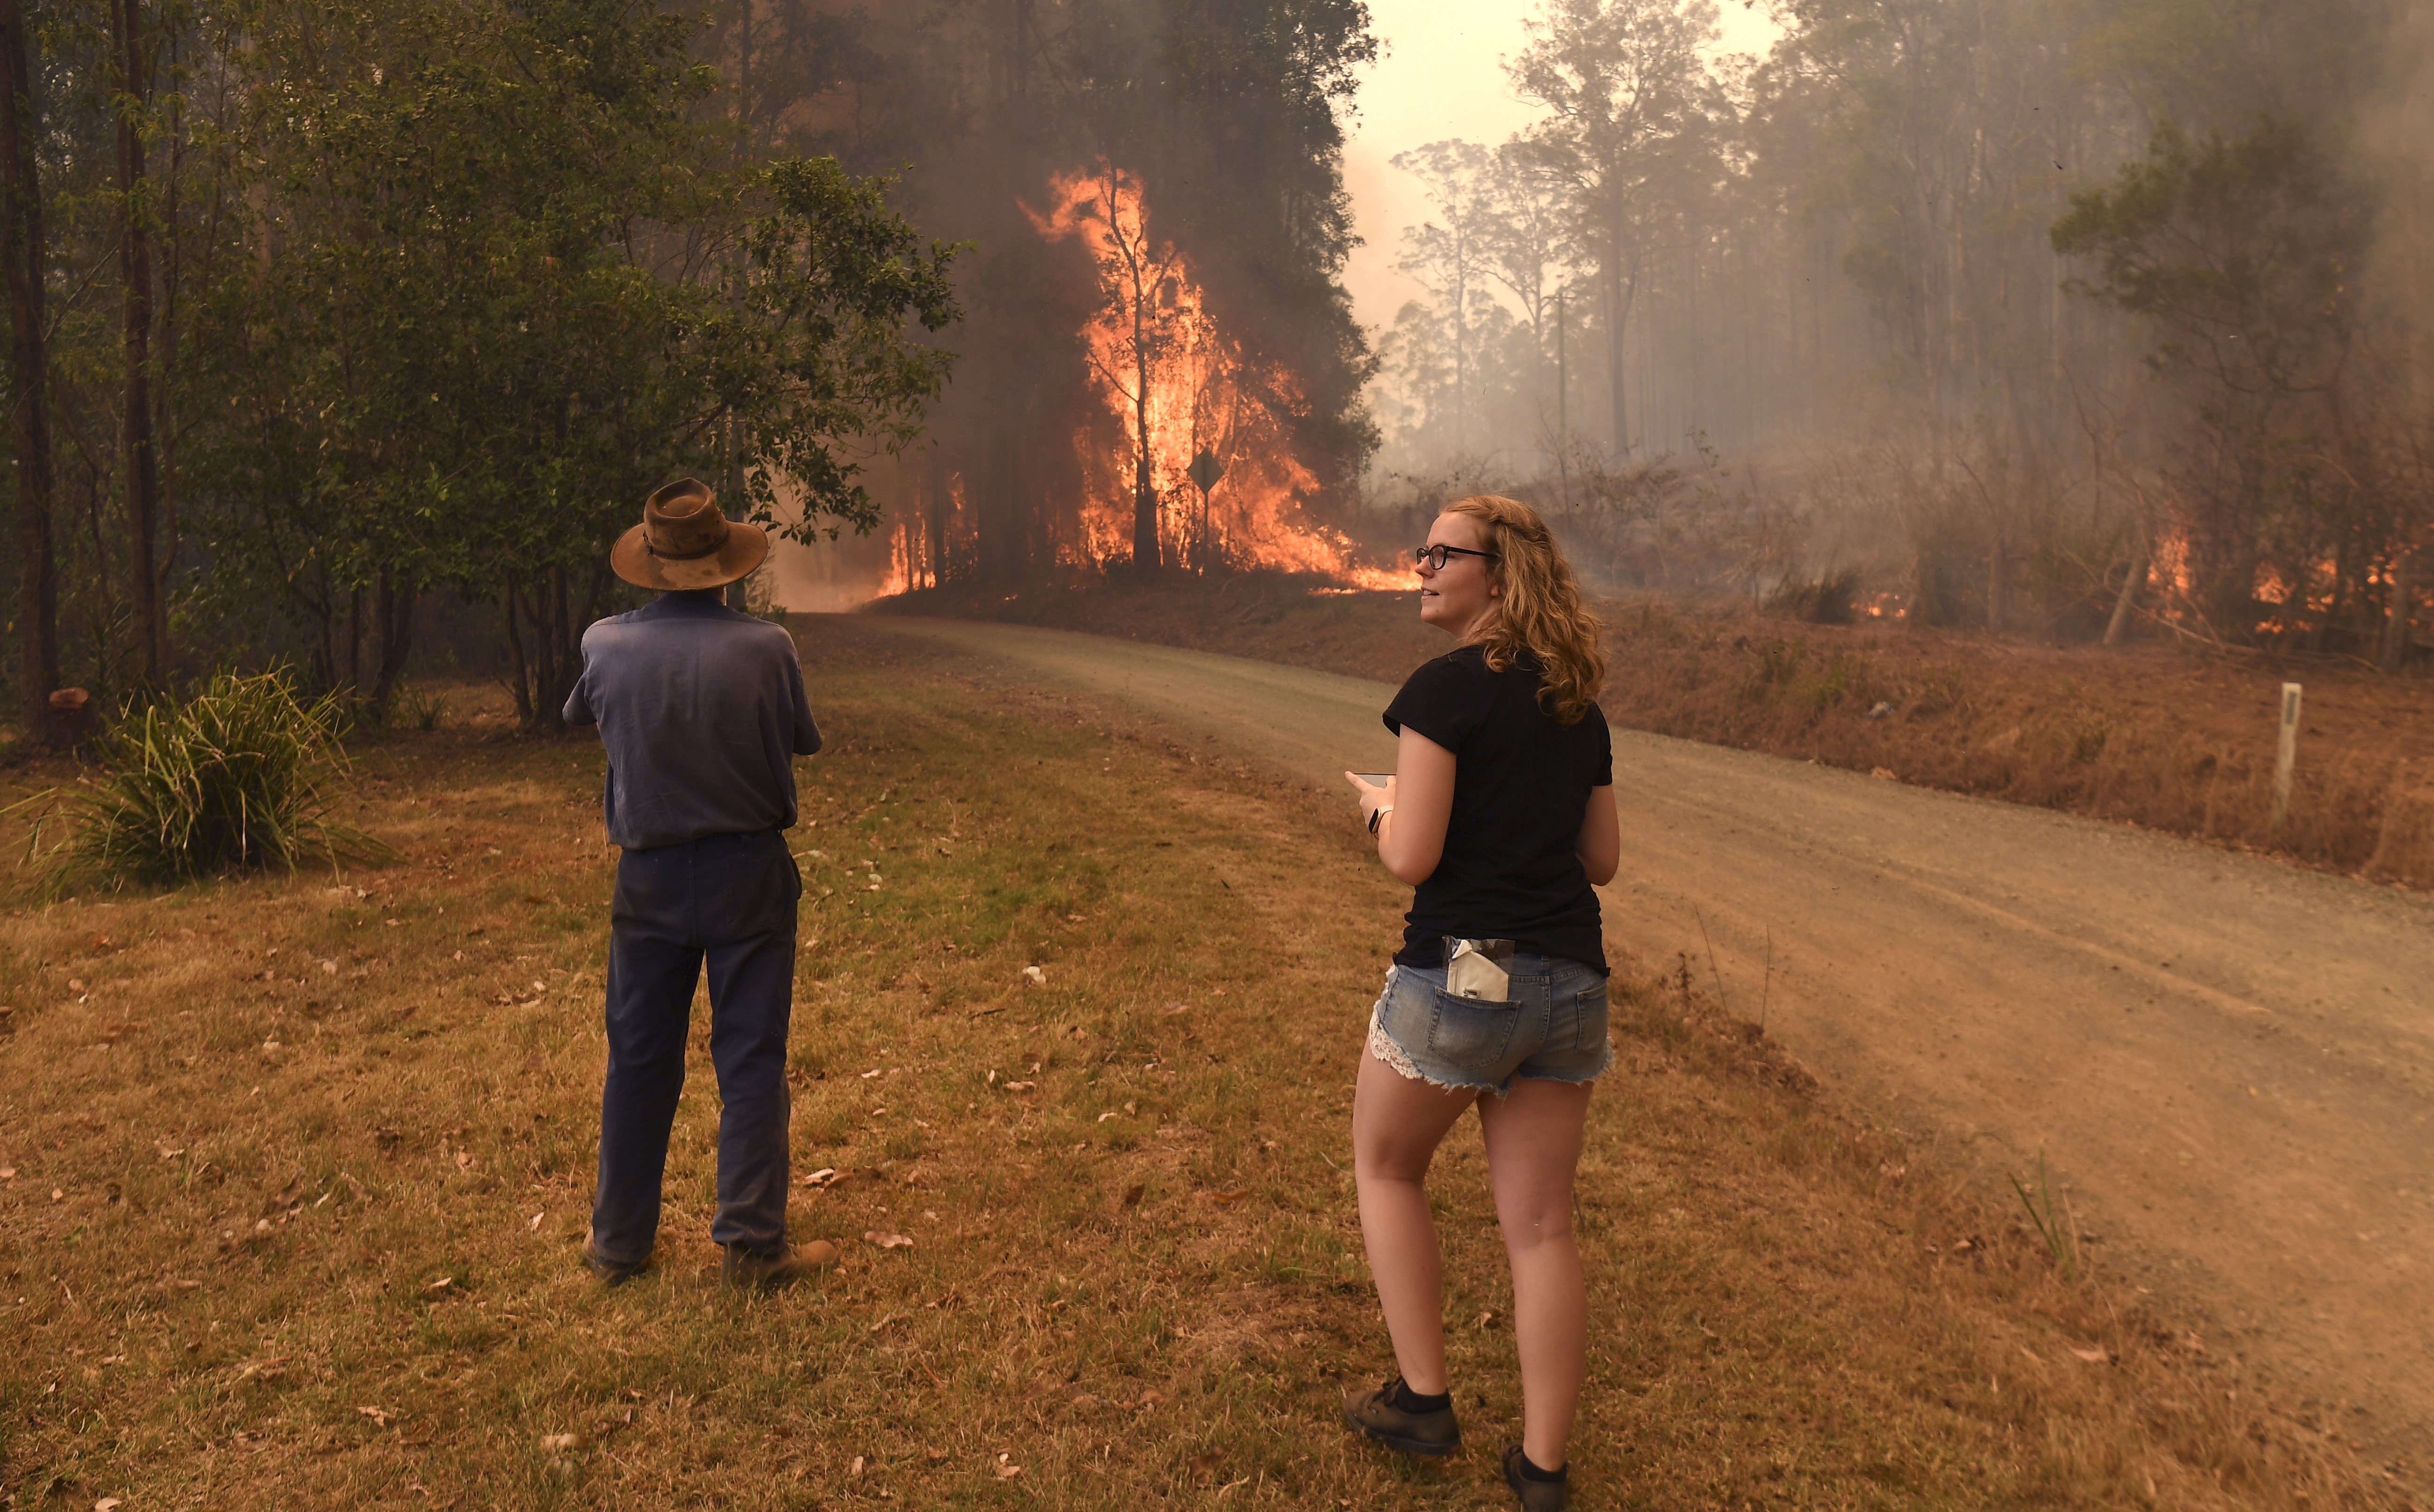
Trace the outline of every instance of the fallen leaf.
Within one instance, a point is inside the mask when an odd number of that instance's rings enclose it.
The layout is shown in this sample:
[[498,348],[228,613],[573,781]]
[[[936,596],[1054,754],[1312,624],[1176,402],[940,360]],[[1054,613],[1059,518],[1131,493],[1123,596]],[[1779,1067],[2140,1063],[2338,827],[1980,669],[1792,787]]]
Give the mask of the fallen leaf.
[[2073,1347],[2069,1351],[2073,1356],[2086,1363],[2097,1364],[2107,1363],[2111,1357],[2103,1349],[2085,1349]]
[[1136,1183],[1127,1187],[1123,1195],[1123,1207],[1129,1208],[1138,1206],[1145,1194],[1145,1184]]
[[460,1170],[468,1170],[473,1165],[475,1158],[467,1151],[459,1149],[455,1154],[455,1162]]
[[859,1079],[871,1079],[883,1075],[883,1069],[875,1068],[859,1074]]
[[334,959],[324,959],[319,963],[321,971],[326,974],[335,975],[339,968]]
[[823,1168],[800,1177],[800,1184],[815,1188],[824,1188],[833,1185],[842,1178],[834,1168]]
[[114,1512],[122,1503],[120,1499],[112,1497],[104,1497],[94,1503],[94,1512]]
[[874,1229],[866,1231],[864,1237],[866,1242],[883,1248],[912,1247],[915,1242],[911,1237],[899,1233]]
[[1022,970],[1022,975],[1035,985],[1045,985],[1046,978],[1044,970],[1037,965],[1027,965]]
[[0,1167],[0,1180],[13,1180],[17,1175],[16,1167]]
[[1096,1122],[1102,1124],[1112,1119],[1122,1116],[1117,1110],[1108,1110],[1099,1114]]
[[67,985],[69,990],[80,993],[86,991],[86,984],[80,979],[70,979]]
[[848,1469],[850,1475],[858,1476],[864,1473],[866,1462],[864,1456],[858,1455],[853,1458]]
[[444,1276],[424,1286],[423,1291],[427,1294],[442,1292],[454,1287],[457,1282],[453,1276]]
[[1163,1011],[1164,1016],[1175,1016],[1188,1012],[1190,1007],[1188,1004],[1180,1002],[1168,1004]]
[[1139,1410],[1147,1410],[1160,1403],[1165,1400],[1161,1394],[1153,1388],[1144,1391],[1137,1405]]
[[378,1427],[386,1428],[392,1420],[392,1415],[378,1406],[372,1405],[361,1405],[356,1409],[360,1415],[373,1419]]
[[528,1224],[528,1229],[537,1231],[545,1217],[545,1211],[534,1213]]
[[1030,1080],[1009,1080],[1003,1084],[1004,1090],[1011,1091],[1027,1091],[1035,1089],[1036,1083]]
[[1022,1474],[1022,1468],[1009,1463],[1001,1463],[995,1467],[995,1473],[1001,1478],[1009,1480]]
[[569,1452],[578,1447],[579,1436],[572,1433],[543,1435],[540,1440],[540,1446],[544,1452]]
[[1880,766],[1872,767],[1870,775],[1877,780],[1889,781],[1898,781],[1897,775],[1891,769]]
[[164,1141],[156,1143],[156,1150],[161,1160],[170,1160],[185,1153],[185,1148],[181,1146],[172,1146]]

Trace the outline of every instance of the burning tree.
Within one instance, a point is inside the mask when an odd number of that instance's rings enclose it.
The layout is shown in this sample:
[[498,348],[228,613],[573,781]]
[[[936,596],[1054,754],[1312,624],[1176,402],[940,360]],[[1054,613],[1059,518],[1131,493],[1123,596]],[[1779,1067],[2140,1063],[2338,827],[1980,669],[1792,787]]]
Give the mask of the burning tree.
[[1321,574],[1367,586],[1404,587],[1401,576],[1352,564],[1349,541],[1308,518],[1302,506],[1321,486],[1293,447],[1294,422],[1308,406],[1297,382],[1280,364],[1255,362],[1222,326],[1186,253],[1153,234],[1139,178],[1103,160],[1092,171],[1055,177],[1048,213],[1031,215],[1037,231],[1051,241],[1077,239],[1090,251],[1101,300],[1080,333],[1099,397],[1123,428],[1124,454],[1109,457],[1087,426],[1075,437],[1090,495],[1082,521],[1081,550],[1093,566],[1116,558],[1118,543],[1129,536],[1130,560],[1138,566],[1263,567]]

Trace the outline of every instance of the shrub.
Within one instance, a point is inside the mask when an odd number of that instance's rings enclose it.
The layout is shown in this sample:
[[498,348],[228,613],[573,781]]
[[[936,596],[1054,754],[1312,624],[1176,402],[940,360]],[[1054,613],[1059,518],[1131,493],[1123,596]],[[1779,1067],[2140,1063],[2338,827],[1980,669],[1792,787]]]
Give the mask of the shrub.
[[252,676],[220,673],[201,694],[182,702],[164,700],[120,720],[98,744],[104,772],[55,808],[74,827],[50,857],[56,885],[85,878],[100,884],[174,884],[233,871],[294,868],[308,857],[373,859],[386,848],[328,817],[330,789],[350,768],[341,742],[344,706],[335,694],[300,704],[288,674],[277,671]]
[[399,694],[395,699],[391,721],[396,726],[425,731],[437,730],[444,723],[449,705],[445,696],[426,689],[409,688]]
[[1862,576],[1858,568],[1827,569],[1815,579],[1805,579],[1795,575],[1786,577],[1765,599],[1764,607],[1769,612],[1816,625],[1849,626],[1858,616],[1857,597]]

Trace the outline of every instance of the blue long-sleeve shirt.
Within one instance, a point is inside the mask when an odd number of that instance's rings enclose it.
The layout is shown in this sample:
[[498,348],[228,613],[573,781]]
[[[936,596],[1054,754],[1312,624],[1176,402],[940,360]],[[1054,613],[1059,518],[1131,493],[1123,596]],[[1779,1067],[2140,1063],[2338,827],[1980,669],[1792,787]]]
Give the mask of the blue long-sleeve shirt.
[[798,657],[785,630],[724,607],[724,590],[667,593],[643,609],[595,622],[583,635],[583,670],[563,709],[569,725],[596,724],[608,757],[603,810],[610,841],[626,850],[644,850],[713,835],[793,827],[799,815],[791,758],[818,752],[822,740],[809,708]]

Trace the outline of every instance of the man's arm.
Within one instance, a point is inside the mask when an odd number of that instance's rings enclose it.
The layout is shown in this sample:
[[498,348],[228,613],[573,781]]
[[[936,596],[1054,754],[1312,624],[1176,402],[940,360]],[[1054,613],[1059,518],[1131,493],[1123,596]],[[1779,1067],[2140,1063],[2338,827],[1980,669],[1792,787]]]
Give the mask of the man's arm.
[[790,647],[789,654],[785,659],[785,674],[792,704],[794,730],[793,754],[807,756],[821,750],[823,740],[808,704],[806,689],[798,659]]
[[589,700],[587,683],[590,662],[587,649],[583,668],[578,673],[562,711],[561,716],[564,723],[571,726],[589,726],[598,724],[597,716]]

